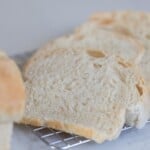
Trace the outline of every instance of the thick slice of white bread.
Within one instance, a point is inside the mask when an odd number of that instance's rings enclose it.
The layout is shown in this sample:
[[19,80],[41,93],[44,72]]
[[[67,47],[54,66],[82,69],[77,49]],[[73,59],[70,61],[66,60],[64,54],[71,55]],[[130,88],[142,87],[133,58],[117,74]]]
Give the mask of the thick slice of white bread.
[[36,61],[36,59],[40,59],[44,57],[47,53],[44,51],[51,51],[55,49],[64,48],[68,48],[66,49],[73,48],[77,48],[82,49],[82,48],[91,50],[95,51],[100,51],[106,55],[117,55],[128,61],[132,63],[139,63],[143,55],[144,51],[143,45],[137,40],[131,37],[130,38],[125,35],[121,34],[118,34],[118,32],[111,32],[107,30],[102,29],[98,29],[97,24],[91,23],[86,23],[80,27],[77,32],[68,36],[64,36],[55,40],[52,42],[50,42],[44,47],[37,52],[32,59],[32,60]]
[[11,123],[3,123],[5,124],[0,124],[0,150],[9,150],[10,148],[10,143],[11,139],[12,131],[13,124]]
[[39,60],[35,60],[31,58],[25,69],[24,75],[27,93],[27,100],[25,114],[22,123],[34,125],[38,126],[42,125],[77,134],[90,138],[100,143],[106,140],[110,140],[115,139],[119,135],[124,124],[126,123],[132,126],[143,127],[147,119],[147,110],[145,109],[146,101],[146,91],[143,80],[132,66],[124,62],[120,58],[113,56],[107,56],[100,51],[95,51],[87,49],[59,49],[52,51],[45,51]]
[[114,30],[118,32],[120,32],[126,35],[136,38],[142,42],[145,48],[145,52],[143,57],[140,63],[140,67],[142,71],[144,77],[146,81],[149,92],[150,94],[150,13],[148,12],[137,12],[127,11],[124,11],[120,12],[103,12],[97,13],[91,16],[90,22],[95,23],[100,26],[98,27],[101,28],[102,28]]
[[15,62],[8,57],[2,52],[0,52],[0,122],[11,122],[20,120],[23,114],[25,102],[25,91],[24,84],[22,79],[21,74]]

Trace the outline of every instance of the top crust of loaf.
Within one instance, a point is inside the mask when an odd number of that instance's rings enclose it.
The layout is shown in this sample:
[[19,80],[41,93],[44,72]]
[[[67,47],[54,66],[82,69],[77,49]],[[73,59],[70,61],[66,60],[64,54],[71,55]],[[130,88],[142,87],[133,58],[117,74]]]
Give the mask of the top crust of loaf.
[[23,82],[20,71],[19,70],[14,61],[13,61],[4,54],[5,53],[0,52],[0,122],[17,121],[22,117],[24,108],[25,100],[25,90]]

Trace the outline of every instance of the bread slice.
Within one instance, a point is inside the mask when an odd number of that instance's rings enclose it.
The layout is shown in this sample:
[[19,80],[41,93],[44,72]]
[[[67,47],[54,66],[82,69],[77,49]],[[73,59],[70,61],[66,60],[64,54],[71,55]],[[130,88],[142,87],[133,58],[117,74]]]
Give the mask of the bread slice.
[[115,139],[119,135],[124,124],[126,123],[132,126],[143,127],[147,119],[147,111],[145,108],[146,100],[146,90],[142,79],[133,67],[118,57],[105,55],[100,51],[92,51],[88,49],[58,49],[53,51],[43,51],[43,56],[35,61],[31,57],[31,59],[26,67],[24,72],[27,95],[26,109],[22,123],[38,126],[42,125],[53,128],[80,135],[94,140],[100,143],[106,140],[110,140]]
[[5,124],[0,124],[0,150],[9,150],[10,148],[10,144],[12,132],[12,128],[13,124],[11,123],[3,123]]
[[8,122],[17,121],[22,118],[25,102],[25,90],[23,82],[20,71],[19,70],[14,61],[12,60],[8,57],[2,52],[0,52],[0,122]]
[[150,13],[148,12],[137,12],[128,11],[124,11],[120,12],[103,12],[97,13],[91,16],[90,22],[94,23],[100,26],[98,27],[117,31],[118,32],[122,33],[131,37],[132,37],[136,38],[142,42],[145,48],[145,52],[143,57],[139,65],[147,84],[147,86],[149,90],[149,96],[150,94]]
[[77,48],[82,49],[82,48],[91,50],[96,51],[100,51],[106,55],[117,55],[128,61],[132,63],[139,63],[143,55],[144,51],[143,45],[137,40],[131,37],[130,38],[125,35],[121,34],[118,34],[118,32],[111,32],[107,30],[103,29],[99,29],[95,23],[85,23],[85,24],[79,27],[77,31],[75,31],[75,33],[68,36],[64,36],[57,39],[48,43],[47,45],[43,47],[32,57],[32,61],[36,61],[36,59],[38,60],[46,56],[49,50],[50,51],[51,51],[55,49],[65,48],[69,49],[70,48]]

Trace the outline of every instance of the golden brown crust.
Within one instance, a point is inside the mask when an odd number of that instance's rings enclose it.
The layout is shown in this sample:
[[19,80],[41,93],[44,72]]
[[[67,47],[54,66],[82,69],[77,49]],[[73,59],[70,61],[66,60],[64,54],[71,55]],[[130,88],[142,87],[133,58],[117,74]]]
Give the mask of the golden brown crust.
[[[47,121],[44,123],[38,119],[32,118],[34,119],[28,118],[23,118],[23,121],[22,119],[21,123],[29,125],[38,126],[44,126],[52,128],[58,130],[60,130],[64,131],[68,133],[73,133],[87,138],[96,140],[96,141],[100,143],[104,141],[105,140],[105,136],[103,135],[99,135],[99,137],[96,137],[97,134],[96,131],[91,129],[92,128],[83,127],[79,125],[77,125],[66,123],[68,124],[57,121]],[[97,138],[94,138],[95,137]]]
[[[120,129],[118,130],[118,134],[115,133],[115,134],[108,137],[109,136],[104,133],[102,131],[100,135],[95,129],[94,129],[82,126],[77,124],[65,123],[64,123],[60,121],[47,121],[43,122],[42,120],[34,118],[23,118],[20,123],[28,125],[31,125],[39,127],[39,126],[43,126],[51,128],[58,130],[59,130],[69,133],[76,134],[80,136],[82,136],[86,138],[91,139],[99,143],[101,143],[105,141],[106,139],[108,140],[112,140],[116,138],[117,138],[120,133],[121,130],[119,130],[123,127],[124,123],[124,118],[122,121],[120,125]],[[123,113],[125,113],[124,111]]]
[[20,123],[22,123],[28,125],[38,126],[42,126],[44,124],[38,119],[31,118],[33,119],[29,118],[23,118]]
[[62,123],[58,121],[48,121],[47,123],[46,121],[46,126],[49,127],[56,129],[65,131],[66,132],[78,134],[78,135],[83,136],[88,138],[92,138],[93,136],[93,132],[95,131],[92,131],[92,129],[84,127],[78,126],[80,125],[66,124]]
[[133,13],[138,15],[138,17],[141,21],[149,16],[150,14],[149,12],[135,11],[134,12],[129,10],[127,11],[118,11],[102,12],[97,12],[91,15],[90,18],[91,21],[98,21],[101,25],[105,25],[106,26],[115,22],[115,20],[116,22],[118,18],[121,17],[125,20]]
[[25,90],[22,78],[18,68],[15,63],[10,59],[7,57],[0,57],[0,121],[6,121],[13,120],[17,121],[22,115],[24,109],[25,97]]

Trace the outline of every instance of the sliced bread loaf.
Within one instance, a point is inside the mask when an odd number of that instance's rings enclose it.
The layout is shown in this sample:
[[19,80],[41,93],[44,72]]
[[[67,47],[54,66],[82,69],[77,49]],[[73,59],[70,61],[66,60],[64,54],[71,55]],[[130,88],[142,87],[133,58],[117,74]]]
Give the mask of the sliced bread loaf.
[[146,101],[146,91],[143,80],[136,71],[135,68],[122,61],[119,57],[105,55],[100,51],[95,51],[87,49],[60,49],[52,51],[44,51],[43,56],[35,61],[32,57],[25,69],[25,74],[24,72],[27,95],[26,109],[22,123],[34,125],[38,126],[42,125],[73,133],[92,139],[100,143],[106,140],[110,140],[115,139],[119,135],[124,124],[126,123],[132,126],[141,127],[144,125],[147,119],[147,110],[145,109]]

